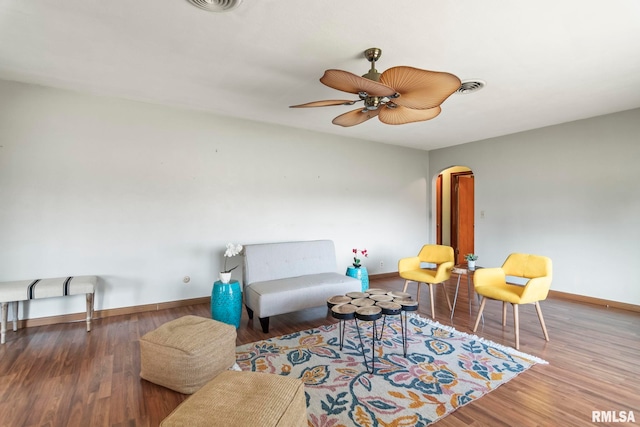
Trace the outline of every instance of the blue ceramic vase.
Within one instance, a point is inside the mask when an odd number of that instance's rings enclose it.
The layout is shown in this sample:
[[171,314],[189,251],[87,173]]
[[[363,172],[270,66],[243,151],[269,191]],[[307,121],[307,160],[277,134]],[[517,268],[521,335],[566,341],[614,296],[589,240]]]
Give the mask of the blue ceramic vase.
[[359,267],[355,267],[351,266],[347,268],[346,275],[360,280],[362,285],[362,293],[369,289],[369,280],[368,273],[366,267],[363,266]]
[[240,326],[240,322],[242,309],[242,290],[240,284],[237,280],[233,280],[226,284],[220,281],[215,281],[213,285],[211,297],[211,313],[212,319],[228,324],[233,325],[237,328]]

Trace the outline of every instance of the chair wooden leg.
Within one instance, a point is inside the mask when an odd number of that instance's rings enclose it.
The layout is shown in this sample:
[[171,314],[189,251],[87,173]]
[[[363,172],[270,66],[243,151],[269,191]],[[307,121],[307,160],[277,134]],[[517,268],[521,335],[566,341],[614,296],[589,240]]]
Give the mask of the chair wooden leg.
[[431,316],[434,320],[435,318],[434,297],[433,288],[434,284],[428,283],[430,295],[431,312]]
[[[420,283],[418,282],[416,282],[417,290],[416,296],[416,300],[419,301],[420,293]],[[413,281],[410,280],[405,280],[404,286],[403,288],[403,292],[406,292],[408,288],[409,283]]]
[[448,305],[450,312],[452,311],[452,306],[449,295],[448,294],[446,290],[446,286],[444,282],[441,283],[442,287],[442,288],[445,294]]
[[474,326],[473,328],[473,332],[476,332],[478,326],[484,309],[486,301],[486,299],[487,298],[483,297],[482,298],[476,321]]
[[410,282],[409,280],[405,280],[403,291],[403,292],[407,292],[406,291],[408,287],[409,282]]
[[542,328],[544,336],[546,341],[549,341],[549,338],[545,323],[544,321],[539,302],[536,301],[535,304],[536,309]]
[[518,308],[518,304],[512,304],[514,313],[514,320],[515,340],[515,348],[519,350],[519,321]]
[[506,326],[507,305],[507,303],[503,301],[502,306],[502,326]]

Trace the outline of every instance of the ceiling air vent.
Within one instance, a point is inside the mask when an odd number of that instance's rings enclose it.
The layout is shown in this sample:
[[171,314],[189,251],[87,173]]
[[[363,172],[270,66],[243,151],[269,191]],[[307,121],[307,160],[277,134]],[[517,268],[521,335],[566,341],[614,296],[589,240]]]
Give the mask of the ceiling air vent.
[[240,4],[242,0],[187,0],[192,4],[202,9],[214,12],[226,12],[232,10]]
[[463,94],[467,94],[478,91],[483,88],[486,84],[483,80],[466,80],[462,82],[462,83],[459,89],[455,93]]

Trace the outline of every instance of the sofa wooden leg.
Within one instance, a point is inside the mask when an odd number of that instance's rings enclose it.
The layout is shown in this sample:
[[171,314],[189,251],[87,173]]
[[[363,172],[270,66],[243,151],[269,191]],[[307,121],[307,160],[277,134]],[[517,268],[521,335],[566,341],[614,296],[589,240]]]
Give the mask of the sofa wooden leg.
[[246,309],[249,319],[253,319],[253,317],[254,313],[252,309],[251,309],[247,306],[245,304]]
[[264,317],[266,318],[259,318],[260,323],[262,327],[262,331],[265,333],[268,333],[269,331],[269,317]]

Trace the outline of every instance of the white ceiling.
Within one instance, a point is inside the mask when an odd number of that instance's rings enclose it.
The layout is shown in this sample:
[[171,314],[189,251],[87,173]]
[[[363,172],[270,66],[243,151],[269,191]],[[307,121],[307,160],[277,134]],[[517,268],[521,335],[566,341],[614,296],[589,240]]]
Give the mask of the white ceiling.
[[[0,78],[167,105],[172,105],[275,124],[429,150],[640,107],[640,0],[540,0],[536,1],[478,0],[437,1],[431,0],[244,0],[237,9],[223,13],[207,12],[183,0],[0,0]],[[441,115],[430,121],[395,126],[385,125],[375,119],[347,129],[331,124],[332,118],[355,107],[341,106],[293,110],[287,106],[316,100],[357,98],[322,85],[319,80],[325,69],[336,68],[363,75],[370,66],[361,53],[372,46],[384,51],[376,66],[380,72],[397,64],[453,73],[463,80],[483,79],[487,87],[470,95],[454,94],[443,103]]]

